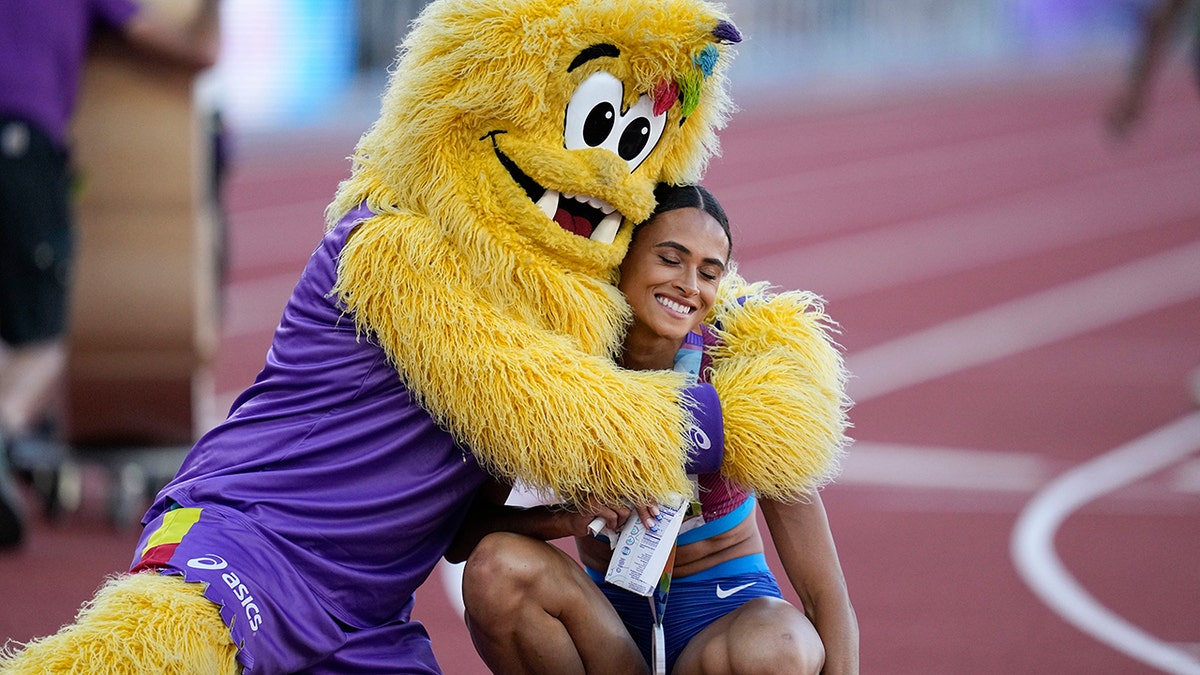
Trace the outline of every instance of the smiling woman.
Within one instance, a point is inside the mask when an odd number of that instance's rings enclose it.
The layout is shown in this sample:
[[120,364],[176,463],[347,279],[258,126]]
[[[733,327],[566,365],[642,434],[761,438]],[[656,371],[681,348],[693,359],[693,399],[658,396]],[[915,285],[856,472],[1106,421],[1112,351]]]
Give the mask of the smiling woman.
[[680,345],[689,332],[695,331],[714,305],[719,284],[727,268],[732,247],[728,220],[720,205],[705,188],[698,186],[674,186],[662,184],[654,190],[658,206],[650,218],[635,228],[630,248],[620,268],[621,278],[618,286],[632,309],[633,317],[621,353],[622,366],[637,369],[670,369]]
[[[763,672],[855,674],[858,667],[858,628],[824,509],[816,492],[784,499],[757,495],[715,466],[693,470],[694,499],[652,602],[607,575],[614,548],[609,540],[569,531],[570,521],[562,512],[529,510],[513,513],[485,501],[478,502],[454,547],[475,545],[463,573],[463,598],[472,637],[487,665],[496,672],[527,672],[535,661],[539,671],[643,673],[652,662],[656,673]],[[719,288],[730,269],[731,237],[727,216],[717,200],[702,186],[659,184],[655,190],[657,207],[649,219],[635,227],[629,251],[621,265],[619,286],[634,314],[618,360],[624,367],[639,370],[674,370],[707,382],[711,375],[723,331],[703,323],[718,302]],[[755,511],[759,504],[790,582],[805,606],[787,603],[768,565]],[[582,566],[544,540],[574,533]],[[659,523],[642,513],[646,529],[657,532]],[[611,516],[599,508],[597,517],[616,530]],[[777,440],[763,436],[759,441],[768,446]]]

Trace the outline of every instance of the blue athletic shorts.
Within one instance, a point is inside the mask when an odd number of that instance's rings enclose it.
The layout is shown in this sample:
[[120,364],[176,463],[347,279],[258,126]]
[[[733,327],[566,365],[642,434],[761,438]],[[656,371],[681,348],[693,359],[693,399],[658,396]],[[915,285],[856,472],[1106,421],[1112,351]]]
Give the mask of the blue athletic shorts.
[[[780,589],[762,554],[756,554],[726,562],[697,574],[673,579],[670,585],[663,625],[666,639],[667,671],[671,671],[677,658],[692,638],[713,622],[736,609],[746,602],[758,597],[783,598]],[[602,573],[588,568],[588,573],[599,584],[602,591],[617,611],[647,662],[651,662],[652,619],[650,612],[650,599],[605,582]]]

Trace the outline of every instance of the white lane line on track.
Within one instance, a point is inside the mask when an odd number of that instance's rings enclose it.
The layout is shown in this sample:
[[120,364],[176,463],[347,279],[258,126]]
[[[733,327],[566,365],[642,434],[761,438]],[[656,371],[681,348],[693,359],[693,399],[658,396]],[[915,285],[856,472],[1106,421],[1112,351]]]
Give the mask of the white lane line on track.
[[[817,166],[776,173],[768,177],[732,182],[721,189],[721,199],[725,203],[747,200],[773,203],[787,199],[799,189],[819,192],[847,188],[869,188],[872,184],[926,177],[931,171],[979,175],[991,166],[1009,164],[1025,165],[1042,158],[1061,154],[1074,155],[1089,151],[1099,153],[1107,151],[1093,119],[1065,121],[1056,125],[1019,130],[948,142],[934,141],[920,147]],[[1172,111],[1171,119],[1155,118],[1164,129],[1189,129],[1191,112],[1181,106]],[[824,153],[824,147],[794,149],[784,144],[781,149],[789,153],[804,152]],[[1188,153],[1189,142],[1176,150]],[[1085,182],[1099,176],[1088,176],[1078,182]],[[805,133],[792,128],[788,133]],[[811,133],[822,133],[825,129],[816,129]]]
[[1055,612],[1084,632],[1137,660],[1167,672],[1182,675],[1200,675],[1200,662],[1182,649],[1157,639],[1108,610],[1085,591],[1066,570],[1054,551],[1054,536],[1061,523],[1072,513],[1096,498],[1180,462],[1200,448],[1200,413],[1194,413],[1060,475],[1032,500],[1019,517],[1010,542],[1012,558],[1018,571],[1033,591]]
[[1187,493],[1193,493],[1200,496],[1200,459],[1196,459],[1181,466],[1171,484],[1171,488],[1177,491]]
[[[1196,242],[953,320],[849,356],[847,364],[856,378],[850,381],[850,396],[860,402],[1073,336],[1200,296],[1200,242]],[[1175,674],[1200,675],[1200,664],[1184,651],[1144,633],[1094,601],[1067,572],[1053,552],[1053,532],[1073,509],[1101,494],[1181,460],[1200,446],[1200,413],[1134,444],[1073,470],[1038,496],[1024,513],[1014,534],[1013,554],[1022,575],[1052,609],[1089,634],[1132,657]]]
[[856,441],[844,462],[838,483],[924,489],[935,489],[1029,493],[1045,483],[1052,471],[1044,457],[1030,454],[860,441]]
[[[1034,188],[945,216],[903,222],[802,247],[774,247],[775,253],[743,259],[743,268],[782,285],[814,288],[828,299],[840,299],[1054,249],[1177,222],[1200,214],[1200,192],[1193,189],[1200,166],[1200,152],[1165,161],[1083,178],[1067,183]],[[1113,212],[1138,213],[1138,218],[1112,218]]]
[[1053,343],[1200,296],[1200,240],[965,316],[911,334],[901,338],[848,355],[848,367],[853,376],[848,386],[851,399],[861,402],[1018,353]]

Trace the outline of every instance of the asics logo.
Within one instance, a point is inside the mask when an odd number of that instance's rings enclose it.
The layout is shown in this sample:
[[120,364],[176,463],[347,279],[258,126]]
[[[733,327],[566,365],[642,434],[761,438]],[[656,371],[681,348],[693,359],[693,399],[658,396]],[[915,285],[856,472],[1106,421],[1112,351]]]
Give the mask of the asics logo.
[[189,559],[186,564],[190,568],[205,570],[218,570],[225,569],[228,565],[224,559],[219,556],[211,554],[210,555]]
[[694,424],[690,426],[689,435],[692,445],[698,449],[705,450],[710,448],[712,443],[707,434],[698,426]]
[[755,584],[757,582],[751,582],[744,584],[727,589],[722,589],[719,582],[716,587],[716,594],[719,599],[724,599],[729,597]]
[[[253,632],[257,631],[264,621],[264,616],[258,605],[251,588],[247,586],[235,571],[230,570],[221,574],[221,578],[233,593],[243,609],[247,620],[249,629]],[[225,570],[230,566],[224,558],[214,554],[209,554],[204,556],[189,559],[186,564],[191,568],[201,570],[213,570],[218,571]]]

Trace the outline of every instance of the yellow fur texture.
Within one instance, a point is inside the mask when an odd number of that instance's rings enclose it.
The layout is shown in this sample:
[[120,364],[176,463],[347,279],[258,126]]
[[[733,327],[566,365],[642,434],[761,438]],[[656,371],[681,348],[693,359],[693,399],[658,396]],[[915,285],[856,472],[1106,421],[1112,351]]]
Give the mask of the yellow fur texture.
[[[327,212],[331,223],[361,202],[378,214],[358,226],[341,255],[336,292],[365,339],[377,341],[423,405],[495,474],[572,501],[593,497],[608,501],[659,498],[688,489],[682,467],[689,417],[680,404],[682,379],[673,373],[638,373],[617,369],[612,360],[630,315],[612,283],[629,241],[630,226],[651,213],[655,183],[696,181],[717,146],[715,131],[732,111],[725,80],[729,46],[713,32],[724,17],[716,6],[699,0],[613,2],[606,0],[442,0],[430,4],[413,26],[384,96],[380,118],[357,145],[353,170]],[[605,147],[566,147],[564,115],[582,83],[602,72],[620,82],[620,113],[658,91],[688,85],[691,99],[672,99],[658,145],[635,167]],[[563,229],[534,203],[542,189],[601,200],[626,218],[612,242],[595,241]]]
[[0,671],[6,675],[193,675],[201,673],[215,675],[234,675],[242,671],[235,659],[236,649],[215,605],[203,596],[201,585],[185,582],[180,578],[150,572],[111,578],[80,611],[74,624],[65,627],[56,634],[23,645],[23,651],[15,653],[10,645],[0,657]]
[[735,273],[729,273],[723,281],[720,301],[710,316],[722,343],[713,355],[713,370],[710,379],[720,394],[726,427],[724,473],[730,479],[757,492],[762,497],[778,501],[792,501],[803,497],[836,477],[848,439],[846,412],[850,404],[845,395],[846,374],[840,353],[829,336],[834,327],[817,296],[806,292],[772,293],[767,283],[748,284]]

